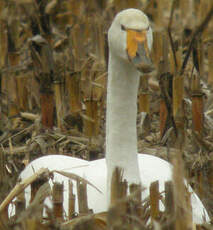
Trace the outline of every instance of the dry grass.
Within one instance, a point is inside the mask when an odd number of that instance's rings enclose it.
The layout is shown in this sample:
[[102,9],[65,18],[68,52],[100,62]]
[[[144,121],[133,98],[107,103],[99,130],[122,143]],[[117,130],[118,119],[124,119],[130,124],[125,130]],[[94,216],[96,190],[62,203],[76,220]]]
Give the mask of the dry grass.
[[[65,0],[0,0],[0,116],[0,189],[1,213],[0,229],[90,229],[103,229],[111,227],[113,229],[147,229],[154,228],[177,229],[192,228],[190,218],[183,213],[171,211],[177,204],[175,199],[181,199],[186,193],[181,183],[182,176],[186,176],[204,203],[211,217],[213,216],[213,131],[212,95],[213,69],[213,21],[212,16],[213,12],[211,0],[168,1],[142,0],[87,1]],[[136,192],[128,198],[119,199],[120,206],[113,206],[108,213],[91,215],[76,218],[72,216],[75,197],[70,198],[69,222],[56,221],[55,216],[61,219],[60,194],[61,189],[54,193],[57,213],[48,210],[48,220],[42,220],[41,211],[43,207],[42,186],[35,200],[26,211],[21,211],[15,219],[8,219],[6,207],[14,196],[19,196],[17,210],[24,210],[24,202],[21,193],[25,186],[35,180],[15,185],[18,174],[29,161],[43,155],[56,153],[69,155],[89,160],[103,157],[104,145],[105,104],[108,54],[106,36],[108,28],[116,12],[129,7],[141,8],[150,16],[154,33],[154,47],[152,56],[157,70],[153,74],[144,78],[140,88],[138,121],[139,147],[140,153],[144,150],[170,161],[177,162],[173,165],[186,170],[181,176],[174,172],[174,190],[169,183],[166,185],[165,212],[161,213],[158,206],[159,199],[164,199],[159,195],[157,183],[152,184],[150,200],[141,202],[140,198],[134,199]],[[85,196],[85,183],[90,183],[85,181],[79,184],[79,192]],[[144,227],[150,215],[153,220],[159,221],[159,225],[154,221],[148,226]],[[85,200],[82,204],[82,213],[88,212],[87,204]],[[125,189],[118,187],[114,193],[116,198],[121,189],[125,196]],[[145,123],[142,118],[141,112],[148,112]],[[178,157],[171,152],[174,147],[179,153]],[[213,226],[203,226],[202,229],[209,229]],[[184,208],[184,201],[179,208]]]

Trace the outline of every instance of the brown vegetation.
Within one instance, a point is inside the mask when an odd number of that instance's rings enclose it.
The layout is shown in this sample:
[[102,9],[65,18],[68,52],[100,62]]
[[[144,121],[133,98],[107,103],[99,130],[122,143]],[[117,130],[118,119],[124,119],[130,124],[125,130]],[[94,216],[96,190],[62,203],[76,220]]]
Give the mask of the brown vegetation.
[[[150,228],[177,229],[192,229],[190,213],[184,213],[188,195],[182,182],[183,176],[187,177],[207,208],[209,215],[213,218],[213,123],[212,104],[213,64],[213,5],[211,0],[172,0],[149,0],[116,0],[112,1],[102,0],[79,1],[75,0],[0,0],[0,145],[0,229],[27,229],[31,230],[44,229],[107,229],[146,229]],[[62,185],[55,184],[53,193],[54,209],[48,211],[48,220],[42,220],[43,199],[51,192],[45,181],[52,173],[44,170],[23,182],[16,184],[18,174],[29,161],[43,155],[56,153],[68,155],[90,160],[103,157],[104,144],[105,103],[108,53],[107,44],[107,30],[117,11],[131,7],[142,9],[151,18],[154,34],[154,40],[152,56],[156,67],[156,72],[142,79],[138,102],[139,106],[138,127],[140,153],[144,150],[174,163],[174,184],[166,183],[165,199],[158,193],[158,182],[154,182],[150,188],[150,199],[144,201],[138,194],[141,189],[133,185],[132,192],[127,199],[125,184],[122,180],[122,171],[115,171],[113,193],[113,206],[108,212],[93,215],[89,214],[86,199],[86,182],[78,178],[78,191],[81,197],[81,214],[77,217],[73,216],[75,198],[70,190],[69,221],[63,223],[61,203],[63,199],[60,194],[63,189]],[[38,178],[42,180],[35,186],[33,203],[25,210],[22,190]],[[8,205],[16,195],[17,201],[16,217],[9,219],[7,212]],[[159,210],[159,202],[163,198],[167,208],[162,214]],[[146,122],[142,122],[141,112],[147,112]],[[154,221],[148,227],[144,227],[150,216]],[[213,226],[201,226],[196,229],[209,229]],[[177,205],[177,200],[182,202]]]

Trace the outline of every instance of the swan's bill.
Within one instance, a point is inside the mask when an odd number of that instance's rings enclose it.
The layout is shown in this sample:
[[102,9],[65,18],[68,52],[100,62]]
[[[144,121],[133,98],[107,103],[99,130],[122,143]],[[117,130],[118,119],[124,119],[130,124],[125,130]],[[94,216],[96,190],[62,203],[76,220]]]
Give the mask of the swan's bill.
[[148,47],[147,36],[147,30],[138,31],[136,30],[126,29],[127,37],[127,54],[129,59],[137,68],[140,72],[144,73],[148,73],[154,70],[153,64],[150,57],[150,52]]

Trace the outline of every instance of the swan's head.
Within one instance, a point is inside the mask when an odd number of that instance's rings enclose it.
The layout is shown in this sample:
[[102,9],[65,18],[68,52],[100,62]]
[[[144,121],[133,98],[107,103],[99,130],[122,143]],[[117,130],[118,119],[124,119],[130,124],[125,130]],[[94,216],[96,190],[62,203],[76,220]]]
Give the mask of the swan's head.
[[150,54],[151,49],[152,45],[152,31],[149,22],[148,17],[141,11],[137,9],[126,9],[117,14],[108,32],[108,36],[109,48],[111,54],[129,62],[135,66],[138,70],[144,73],[151,72],[153,69],[153,65],[151,61]]

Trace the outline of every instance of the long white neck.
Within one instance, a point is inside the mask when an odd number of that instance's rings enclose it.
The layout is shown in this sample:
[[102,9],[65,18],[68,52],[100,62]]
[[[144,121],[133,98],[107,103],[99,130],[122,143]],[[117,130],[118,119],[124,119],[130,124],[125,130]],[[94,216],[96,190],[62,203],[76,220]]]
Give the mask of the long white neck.
[[137,134],[136,127],[137,105],[137,97],[139,82],[139,72],[129,63],[124,61],[110,53],[109,61],[108,76],[107,99],[106,129],[106,159],[108,174],[108,189],[110,189],[111,178],[114,168],[118,166],[124,170],[124,177],[128,182],[129,184],[134,183],[140,183],[140,178],[137,154]]

